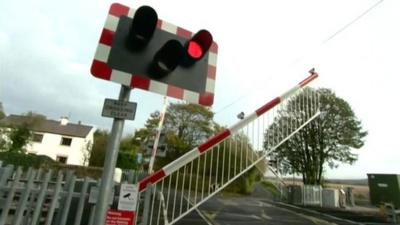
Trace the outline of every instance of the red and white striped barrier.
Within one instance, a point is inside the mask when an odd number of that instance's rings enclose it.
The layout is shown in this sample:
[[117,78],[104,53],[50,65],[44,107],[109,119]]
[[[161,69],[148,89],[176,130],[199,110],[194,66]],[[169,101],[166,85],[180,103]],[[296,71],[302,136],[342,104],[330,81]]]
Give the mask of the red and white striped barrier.
[[183,166],[195,159],[209,150],[214,146],[221,142],[227,138],[233,133],[238,131],[245,126],[259,117],[273,108],[281,102],[292,95],[318,77],[318,73],[312,72],[312,74],[308,77],[286,92],[280,96],[275,98],[261,107],[251,114],[247,116],[234,125],[227,129],[226,129],[214,136],[209,139],[204,143],[193,149],[174,161],[152,174],[140,181],[139,186],[139,192],[143,192],[148,185],[157,183],[160,180],[176,171]]

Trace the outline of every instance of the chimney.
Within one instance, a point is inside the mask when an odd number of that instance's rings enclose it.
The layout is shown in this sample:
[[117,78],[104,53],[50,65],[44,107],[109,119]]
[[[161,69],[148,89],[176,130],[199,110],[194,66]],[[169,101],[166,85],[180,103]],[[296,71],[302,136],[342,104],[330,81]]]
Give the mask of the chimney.
[[68,121],[68,117],[61,117],[60,122],[60,124],[64,126],[68,124],[69,120]]

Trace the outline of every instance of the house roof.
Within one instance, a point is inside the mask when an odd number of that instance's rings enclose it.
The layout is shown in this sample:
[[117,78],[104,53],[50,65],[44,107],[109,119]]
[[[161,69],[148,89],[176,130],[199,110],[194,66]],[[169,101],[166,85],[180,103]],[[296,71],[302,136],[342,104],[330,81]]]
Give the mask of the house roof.
[[[77,137],[85,138],[93,128],[92,126],[83,125],[81,124],[68,123],[65,125],[61,125],[60,121],[44,119],[39,122],[34,124],[31,128],[33,131],[38,132],[58,134],[63,135]],[[17,115],[10,115],[0,120],[0,124],[11,127],[25,123],[32,122],[32,117]]]

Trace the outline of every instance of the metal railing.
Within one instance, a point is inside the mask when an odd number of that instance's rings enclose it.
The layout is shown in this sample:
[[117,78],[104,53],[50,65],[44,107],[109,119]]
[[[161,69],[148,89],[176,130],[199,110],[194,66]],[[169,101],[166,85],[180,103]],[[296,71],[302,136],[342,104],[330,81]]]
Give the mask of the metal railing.
[[[99,181],[86,177],[84,178],[77,178],[71,170],[65,171],[58,171],[28,168],[25,172],[21,167],[15,168],[11,165],[4,167],[0,167],[0,225],[50,225],[54,224],[61,225],[93,225],[94,210],[97,199],[97,189]],[[143,177],[144,174],[134,171],[130,171],[125,173],[122,179],[124,182],[133,183],[137,182],[138,177]],[[111,206],[116,205],[118,198],[119,183],[116,183],[114,189],[114,201],[109,203]]]

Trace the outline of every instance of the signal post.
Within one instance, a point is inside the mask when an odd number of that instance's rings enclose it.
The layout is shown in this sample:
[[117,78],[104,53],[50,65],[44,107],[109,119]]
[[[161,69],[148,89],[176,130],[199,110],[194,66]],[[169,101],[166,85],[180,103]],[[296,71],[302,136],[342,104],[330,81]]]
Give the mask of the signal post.
[[[142,6],[136,10],[114,2],[110,8],[104,27],[102,31],[91,68],[91,72],[95,77],[121,84],[121,88],[118,100],[108,100],[120,106],[130,106],[131,108],[121,108],[121,111],[126,111],[131,113],[110,112],[103,109],[103,115],[114,118],[110,137],[108,142],[101,183],[98,199],[95,209],[94,224],[99,225],[105,224],[108,207],[108,198],[112,197],[111,193],[113,186],[113,177],[117,159],[120,141],[122,134],[125,119],[133,119],[136,108],[136,103],[129,103],[130,92],[132,88],[137,88],[171,97],[206,106],[213,105],[216,74],[217,44],[213,41],[211,33],[206,30],[201,30],[194,34],[189,31],[159,19],[155,10],[148,6]],[[144,218],[144,223],[148,220]]]

